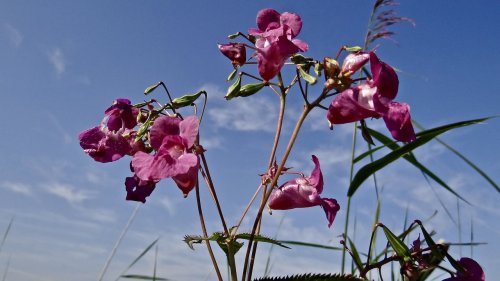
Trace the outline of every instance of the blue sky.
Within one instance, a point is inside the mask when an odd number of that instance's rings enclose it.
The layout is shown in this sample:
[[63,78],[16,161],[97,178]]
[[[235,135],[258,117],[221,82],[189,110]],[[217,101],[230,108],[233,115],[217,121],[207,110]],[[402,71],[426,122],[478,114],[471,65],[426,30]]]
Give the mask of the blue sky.
[[[230,64],[217,50],[216,44],[226,42],[226,35],[255,26],[255,16],[258,10],[268,7],[300,14],[304,23],[300,38],[309,43],[311,49],[306,55],[320,59],[325,56],[333,56],[341,45],[361,45],[372,1],[352,1],[219,1],[215,4],[208,1],[71,1],[2,1],[0,12],[0,85],[2,130],[0,168],[0,234],[11,218],[15,217],[10,234],[0,254],[0,273],[10,259],[7,280],[96,280],[109,253],[136,204],[124,200],[123,178],[129,176],[127,160],[104,165],[93,162],[78,146],[78,133],[100,122],[103,112],[116,97],[127,97],[138,103],[146,86],[164,80],[173,94],[178,96],[204,89],[209,93],[208,110],[201,137],[228,221],[233,225],[257,186],[270,149],[278,102],[270,91],[249,98],[223,101]],[[400,88],[397,100],[411,104],[412,117],[428,128],[462,120],[499,114],[500,88],[496,78],[500,72],[500,55],[494,48],[500,44],[497,18],[500,2],[488,1],[472,6],[469,1],[427,1],[404,1],[397,9],[400,14],[415,19],[416,27],[406,24],[395,26],[397,44],[381,40],[377,52],[381,59],[399,69]],[[214,279],[205,249],[198,247],[193,253],[181,241],[184,234],[200,234],[193,193],[185,200],[171,181],[163,181],[140,209],[108,272],[106,280],[113,280],[147,245],[161,235],[159,275],[177,280]],[[472,205],[460,204],[462,239],[467,241],[473,221],[474,240],[490,243],[474,249],[474,255],[484,267],[487,276],[498,276],[500,217],[497,201],[499,194],[462,162],[436,142],[416,151],[417,157],[468,199]],[[437,209],[438,215],[427,223],[439,238],[455,242],[460,238],[456,228],[439,205],[432,190],[418,171],[400,160],[377,175],[383,189],[381,221],[398,231],[402,228],[405,208],[409,207],[411,219],[426,219]],[[319,156],[325,176],[325,197],[336,197],[343,208],[346,204],[351,125],[344,125],[328,131],[323,111],[317,111],[306,124],[288,165],[308,174],[312,168],[311,153]],[[275,213],[264,220],[265,233],[273,237],[281,220],[280,238],[338,245],[345,214],[342,208],[332,229],[327,228],[323,212],[319,207]],[[500,120],[494,119],[482,124],[445,134],[442,138],[471,159],[498,182],[499,165]],[[320,271],[331,272],[339,269],[339,253],[295,247],[291,250],[273,249],[273,274]],[[356,241],[361,249],[366,249],[375,203],[375,191],[368,181],[353,199],[353,212],[357,221]],[[211,232],[221,230],[204,188],[202,193]],[[291,128],[300,106],[299,92],[290,101],[285,128]],[[456,199],[433,183],[434,189],[456,218]],[[152,255],[131,269],[129,273],[148,273],[152,271]],[[262,246],[261,259],[255,274],[262,274],[267,248]],[[368,125],[386,132],[382,120],[372,120]],[[470,248],[454,249],[455,255],[470,255]],[[247,221],[242,229],[251,227]]]

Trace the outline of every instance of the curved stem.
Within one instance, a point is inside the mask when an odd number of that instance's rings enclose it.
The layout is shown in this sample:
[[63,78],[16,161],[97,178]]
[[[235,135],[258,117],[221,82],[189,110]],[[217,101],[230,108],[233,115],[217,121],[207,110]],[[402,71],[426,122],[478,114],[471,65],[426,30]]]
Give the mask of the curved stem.
[[[308,106],[306,105],[299,118],[294,129],[287,146],[279,166],[273,179],[270,185],[273,188],[277,183],[279,176],[281,173],[290,154],[294,144],[298,136],[300,130],[305,119],[311,110],[312,110],[313,106]],[[264,195],[264,199],[262,201],[259,209],[257,213],[251,234],[248,244],[245,259],[242,280],[246,279],[247,269],[248,271],[248,280],[250,280],[252,268],[248,269],[249,262],[251,263],[250,259],[250,253],[252,248],[254,236],[256,232],[262,216],[262,213],[265,207],[266,203],[270,196],[273,190],[271,187]]]
[[[199,183],[197,180],[195,189],[196,193],[196,198],[198,210],[198,212],[203,233],[204,237],[208,237],[208,234],[206,228],[202,210],[200,196],[199,187]],[[213,264],[214,269],[217,275],[219,281],[223,280],[214,255],[209,241],[205,240],[206,246],[207,244],[207,249],[209,253],[209,255]]]

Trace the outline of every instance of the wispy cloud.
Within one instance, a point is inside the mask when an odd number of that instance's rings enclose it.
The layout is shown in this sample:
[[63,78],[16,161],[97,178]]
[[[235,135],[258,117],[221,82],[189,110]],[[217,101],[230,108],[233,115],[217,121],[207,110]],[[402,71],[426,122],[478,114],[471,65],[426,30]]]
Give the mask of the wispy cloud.
[[66,68],[67,62],[61,49],[56,47],[48,53],[48,58],[50,62],[53,66],[58,76],[62,75],[66,70]]
[[213,120],[215,126],[220,127],[234,129],[240,131],[265,131],[270,132],[274,130],[274,126],[269,125],[275,123],[276,115],[278,111],[277,107],[269,99],[264,97],[257,98],[243,98],[226,103],[224,106],[217,108],[210,109],[208,112],[209,117]]
[[11,46],[15,47],[19,47],[23,41],[23,36],[20,31],[11,25],[9,24],[4,24],[3,26],[3,30]]
[[1,182],[0,187],[1,187],[15,193],[17,193],[28,196],[34,195],[33,194],[32,188],[28,185],[23,183],[17,182],[13,182],[7,181],[2,183]]
[[77,204],[83,202],[84,200],[92,198],[92,194],[86,191],[77,188],[71,185],[58,182],[53,182],[42,185],[47,193],[54,195],[61,198],[65,200],[71,204]]

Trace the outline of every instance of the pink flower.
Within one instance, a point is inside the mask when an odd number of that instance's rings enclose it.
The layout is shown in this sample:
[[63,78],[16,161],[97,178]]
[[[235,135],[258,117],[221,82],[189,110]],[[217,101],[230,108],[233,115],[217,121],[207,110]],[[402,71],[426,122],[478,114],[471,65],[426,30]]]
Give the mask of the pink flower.
[[457,262],[463,267],[463,268],[466,272],[464,274],[460,272],[458,272],[456,276],[445,279],[442,281],[485,281],[485,275],[483,270],[479,264],[474,260],[470,258],[464,257]]
[[113,105],[108,108],[105,112],[105,114],[108,118],[107,125],[108,129],[112,131],[116,131],[120,129],[130,129],[134,128],[137,124],[137,116],[139,113],[139,109],[131,105],[130,100],[121,98],[114,100]]
[[226,44],[218,44],[218,47],[221,52],[228,58],[229,58],[234,66],[238,65],[242,66],[241,65],[245,64],[246,60],[246,49],[244,45],[240,43],[228,43]]
[[[393,137],[397,140],[405,142],[410,142],[416,139],[412,124],[408,104],[393,102],[397,94],[399,81],[396,73],[393,68],[378,59],[374,52],[370,52],[370,65],[373,78],[365,83],[352,87],[341,92],[332,102],[328,110],[327,118],[331,124],[341,124],[359,121],[366,118],[377,118],[384,117],[384,120]],[[347,71],[363,67],[357,61],[358,58],[353,58],[353,63],[345,63],[345,68]],[[366,61],[363,57],[359,61]]]
[[335,199],[320,197],[324,186],[323,178],[318,158],[313,155],[312,159],[315,164],[315,168],[312,171],[310,177],[301,177],[287,182],[272,193],[268,204],[271,209],[278,210],[285,210],[297,208],[303,208],[315,206],[320,206],[324,209],[328,222],[328,227],[331,226],[340,207]]
[[257,37],[256,46],[257,50],[256,57],[258,64],[259,73],[264,80],[268,81],[277,75],[287,58],[295,53],[308,50],[308,46],[305,42],[294,38],[299,34],[302,27],[301,17],[295,14],[286,12],[281,14],[272,9],[264,9],[258,12],[256,20],[258,28],[253,28],[249,29],[249,34]]
[[79,134],[80,145],[88,155],[92,157],[96,161],[104,163],[115,161],[130,153],[131,149],[129,141],[119,133],[110,131],[106,128],[101,126],[96,126]]
[[370,58],[370,54],[368,53],[361,52],[356,54],[350,53],[352,54],[347,55],[343,62],[341,69],[341,72],[343,76],[350,76],[354,73],[358,71],[360,69],[367,63]]
[[150,131],[150,143],[152,147],[157,152],[154,156],[141,151],[137,152],[134,156],[132,162],[133,169],[138,178],[145,181],[158,181],[165,178],[173,178],[174,180],[185,196],[194,188],[197,180],[197,174],[199,162],[197,155],[190,151],[196,139],[198,132],[199,122],[196,116],[191,116],[183,120],[176,118],[167,116],[163,116],[155,120]]
[[132,177],[127,177],[125,181],[126,192],[127,192],[126,200],[137,201],[144,203],[146,202],[146,197],[149,197],[155,188],[157,182],[153,181],[146,181],[142,180],[135,175]]

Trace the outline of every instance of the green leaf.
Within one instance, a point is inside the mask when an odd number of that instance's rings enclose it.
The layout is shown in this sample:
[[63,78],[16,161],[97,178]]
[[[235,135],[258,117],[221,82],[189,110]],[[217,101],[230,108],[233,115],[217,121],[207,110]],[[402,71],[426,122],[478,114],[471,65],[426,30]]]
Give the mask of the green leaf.
[[[267,237],[260,235],[254,235],[253,241],[268,243],[276,245],[282,247],[290,249],[290,247],[283,245],[283,243],[281,241],[277,240]],[[250,233],[240,233],[235,236],[236,239],[242,239],[249,240],[251,235]]]
[[296,275],[280,277],[266,277],[255,279],[253,281],[364,281],[364,279],[359,278],[352,275],[346,274],[341,275],[339,274],[329,274],[311,273],[307,273],[309,274]]
[[237,93],[237,96],[245,97],[250,96],[256,93],[262,89],[266,84],[264,83],[258,83],[256,84],[247,84],[241,87],[241,88],[238,95]]
[[234,39],[238,37],[240,34],[241,36],[241,32],[236,32],[238,33],[231,34],[226,37],[229,39]]
[[352,240],[348,237],[349,247],[351,251],[353,260],[359,272],[361,272],[363,268],[363,264],[360,257],[356,247]]
[[[423,173],[431,178],[437,183],[459,198],[467,202],[464,198],[463,198],[457,193],[444,181],[431,171],[425,166],[419,162],[411,152],[408,153],[402,156],[402,157],[417,168]],[[368,128],[370,134],[375,138],[393,151],[402,148],[398,144],[386,136],[374,130]]]
[[360,51],[364,49],[363,48],[359,46],[354,46],[350,47],[346,47],[345,50],[349,52],[353,52],[355,53]]
[[302,67],[298,66],[298,67],[300,74],[304,80],[308,82],[309,84],[313,85],[317,82],[317,78],[311,75],[305,71]]
[[240,91],[241,85],[241,76],[238,76],[238,77],[234,83],[229,87],[227,92],[224,98],[227,100],[229,100],[237,96]]
[[145,89],[144,94],[145,95],[147,95],[153,91],[159,86],[163,83],[162,82],[158,82],[158,83],[149,87]]
[[197,93],[190,95],[185,95],[181,97],[173,99],[172,103],[174,108],[181,108],[187,106],[189,106],[195,102],[200,96],[201,95],[206,92],[202,90]]
[[[470,160],[456,150],[445,142],[438,138],[435,140],[444,146],[460,158],[473,169],[479,174],[487,181],[499,192],[500,192],[500,186],[497,185],[489,176]],[[415,121],[411,120],[416,126],[417,127],[423,130],[424,129],[420,124]]]
[[352,196],[364,181],[373,174],[404,155],[425,144],[441,134],[450,130],[483,122],[489,118],[478,119],[470,120],[449,124],[424,131],[417,134],[417,140],[403,146],[394,150],[383,157],[362,167],[355,175],[350,185],[348,192],[348,197]]
[[230,81],[233,80],[237,73],[237,70],[239,69],[235,68],[233,70],[228,76],[226,80],[226,81]]
[[300,54],[296,54],[292,56],[291,59],[292,62],[297,65],[304,65],[308,64],[311,60],[310,58],[306,58],[306,57]]
[[399,238],[391,231],[385,226],[381,225],[389,243],[394,250],[397,254],[398,256],[403,257],[404,261],[408,262],[409,261],[411,260],[411,256],[409,248],[405,245],[403,241]]
[[159,238],[159,237],[155,240],[143,250],[139,256],[128,266],[127,267],[123,272],[125,272],[138,262],[147,252],[149,252],[154,245],[158,242]]
[[325,249],[332,250],[337,250],[341,251],[343,249],[340,247],[336,247],[319,244],[304,242],[299,241],[283,240],[278,240],[279,243],[285,244],[301,246],[312,247]]
[[146,280],[154,280],[163,281],[167,281],[170,279],[164,278],[151,276],[141,275],[137,275],[132,274],[128,275],[122,275],[119,277],[131,279]]
[[318,62],[318,64],[317,62],[314,66],[314,69],[315,73],[318,77],[321,76],[323,69],[323,64]]

